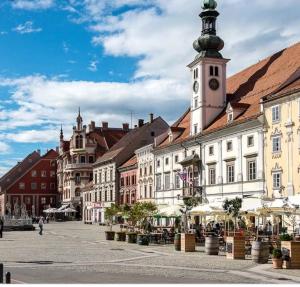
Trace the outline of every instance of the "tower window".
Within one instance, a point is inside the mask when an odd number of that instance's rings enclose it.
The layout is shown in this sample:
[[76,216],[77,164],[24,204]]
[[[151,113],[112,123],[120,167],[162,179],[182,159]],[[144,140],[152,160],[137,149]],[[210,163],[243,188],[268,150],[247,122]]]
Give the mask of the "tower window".
[[216,65],[215,67],[215,76],[218,77],[219,75],[219,69]]
[[198,124],[195,124],[194,127],[194,134],[197,134],[198,132]]
[[197,67],[194,71],[194,79],[197,79],[199,75],[198,73],[198,69]]
[[220,77],[219,76],[219,67],[217,66],[210,66],[210,76]]
[[195,109],[198,108],[198,99],[196,97],[194,100],[194,107]]

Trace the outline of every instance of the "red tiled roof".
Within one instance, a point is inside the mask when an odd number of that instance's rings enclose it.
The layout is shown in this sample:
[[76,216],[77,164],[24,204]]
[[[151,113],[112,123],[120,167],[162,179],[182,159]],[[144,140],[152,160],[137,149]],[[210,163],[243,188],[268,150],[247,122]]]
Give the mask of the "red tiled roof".
[[137,164],[137,156],[135,155],[132,157],[122,165],[121,164],[120,168],[125,168],[133,166],[136,164]]
[[[300,66],[300,42],[292,46],[279,52],[240,72],[227,79],[227,100],[235,105],[238,105],[242,104],[244,107],[248,106],[244,113],[235,119],[231,125],[237,124],[258,117],[260,114],[260,100],[264,97],[270,94],[275,93],[286,83],[299,72]],[[185,131],[170,144],[168,138],[159,146],[161,147],[187,140],[190,136],[190,111],[179,119],[174,125],[185,128]],[[221,129],[227,126],[227,121],[226,108],[202,133],[205,134]],[[299,82],[293,82],[294,88],[298,87]]]

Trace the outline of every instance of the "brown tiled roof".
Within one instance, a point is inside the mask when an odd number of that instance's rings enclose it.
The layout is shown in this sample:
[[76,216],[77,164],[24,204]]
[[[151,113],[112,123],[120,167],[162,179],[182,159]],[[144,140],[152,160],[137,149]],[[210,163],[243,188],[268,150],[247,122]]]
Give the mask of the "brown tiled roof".
[[[267,95],[275,93],[296,74],[299,72],[300,64],[300,42],[275,54],[244,70],[227,79],[227,101],[236,104],[249,105],[245,112],[235,119],[230,125],[233,125],[256,118],[261,114],[260,109],[260,100]],[[173,144],[187,140],[190,136],[190,112],[183,117],[174,125],[184,127],[185,131],[170,144]],[[221,129],[227,126],[227,121],[226,108],[202,133],[205,134]],[[168,139],[167,139],[159,146],[161,147],[169,144]]]
[[135,155],[132,157],[122,165],[121,164],[120,168],[127,168],[133,166],[137,164],[137,156]]
[[230,103],[232,107],[232,108],[237,109],[245,109],[249,108],[250,105],[249,104],[241,103],[236,103],[232,102],[234,103]]
[[[142,127],[138,127],[132,130],[128,133],[119,141],[107,152],[97,160],[96,164],[102,163],[113,160],[120,159],[124,157],[120,163],[125,161],[134,154],[134,150],[146,145],[153,143],[155,135],[160,135],[168,129],[168,125],[161,117],[157,117],[153,122],[149,123],[145,123]],[[127,150],[126,155],[124,153],[128,147],[133,148],[132,153]],[[152,131],[154,134],[152,137]]]

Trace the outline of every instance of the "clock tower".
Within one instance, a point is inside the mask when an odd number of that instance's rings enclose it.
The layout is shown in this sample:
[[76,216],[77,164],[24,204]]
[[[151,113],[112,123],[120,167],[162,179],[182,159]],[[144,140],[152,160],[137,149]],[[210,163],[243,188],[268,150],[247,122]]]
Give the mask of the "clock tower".
[[221,112],[226,106],[226,65],[229,60],[224,58],[220,52],[224,48],[224,43],[222,39],[216,35],[216,21],[219,14],[216,10],[217,4],[215,0],[204,0],[203,6],[203,10],[200,15],[202,22],[202,35],[194,42],[193,47],[198,53],[194,61],[187,66],[190,68],[192,80],[191,118],[191,134],[194,135],[202,132]]

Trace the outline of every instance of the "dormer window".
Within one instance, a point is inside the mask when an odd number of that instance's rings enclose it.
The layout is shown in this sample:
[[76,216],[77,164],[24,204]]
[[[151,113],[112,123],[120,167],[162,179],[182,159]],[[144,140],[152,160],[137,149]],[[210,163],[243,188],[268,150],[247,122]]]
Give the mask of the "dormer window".
[[228,123],[231,123],[233,120],[233,112],[229,112],[231,113],[228,113],[227,119]]

